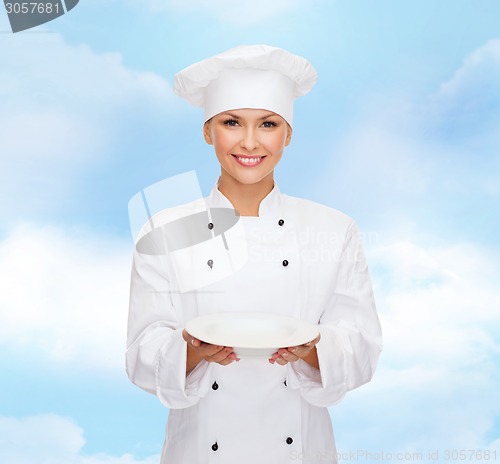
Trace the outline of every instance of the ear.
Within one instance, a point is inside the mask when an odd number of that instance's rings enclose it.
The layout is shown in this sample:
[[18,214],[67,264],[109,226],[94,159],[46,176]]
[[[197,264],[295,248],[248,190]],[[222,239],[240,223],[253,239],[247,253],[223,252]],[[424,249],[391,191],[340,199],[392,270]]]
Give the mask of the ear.
[[292,136],[292,130],[291,126],[287,123],[287,133],[285,141],[285,146],[288,146],[291,140]]
[[208,121],[204,123],[203,130],[203,135],[205,140],[207,144],[211,145],[213,144],[211,134],[211,120],[208,120]]

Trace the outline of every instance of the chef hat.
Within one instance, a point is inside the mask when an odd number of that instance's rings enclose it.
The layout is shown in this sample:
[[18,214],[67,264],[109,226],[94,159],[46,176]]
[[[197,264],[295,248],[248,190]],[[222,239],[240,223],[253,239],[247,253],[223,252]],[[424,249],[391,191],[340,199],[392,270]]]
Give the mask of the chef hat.
[[204,122],[217,114],[231,109],[250,108],[270,110],[280,115],[292,126],[294,99],[309,92],[317,80],[316,70],[306,59],[279,48],[263,45],[238,46],[237,47],[191,65],[175,75],[174,92],[195,106],[204,107]]

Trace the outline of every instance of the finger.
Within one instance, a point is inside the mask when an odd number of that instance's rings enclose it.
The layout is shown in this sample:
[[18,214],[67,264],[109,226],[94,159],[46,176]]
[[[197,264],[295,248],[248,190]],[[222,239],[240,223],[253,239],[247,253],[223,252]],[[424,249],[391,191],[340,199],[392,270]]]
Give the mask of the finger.
[[224,366],[231,364],[234,360],[229,358],[230,359],[226,359],[219,362],[217,364]]
[[271,364],[275,364],[279,361],[277,360],[281,358],[279,357],[275,359],[271,358],[270,357],[269,361]]
[[291,356],[295,356],[295,353],[292,352],[291,349],[287,348],[282,348],[278,351],[278,355],[283,357],[283,356],[287,358],[285,359],[289,359]]
[[279,356],[276,360],[275,362],[278,364],[283,366],[287,364],[289,362],[281,356]]
[[301,346],[292,347],[288,348],[288,351],[298,358],[301,358],[305,356],[310,352],[312,348],[305,345],[301,345]]
[[223,365],[227,365],[230,364],[235,361],[237,362],[241,359],[237,357],[236,353],[232,352],[226,358],[219,362],[219,364]]
[[284,365],[288,363],[286,362],[292,361],[292,362],[298,359],[297,357],[284,348],[282,348],[273,354],[271,358],[269,358],[269,362],[272,364],[277,363],[281,365]]
[[219,364],[223,365],[227,365],[233,363],[233,362],[237,362],[240,360],[234,352],[227,356],[226,358],[219,362]]
[[183,338],[186,342],[187,343],[196,348],[200,346],[202,343],[200,340],[194,337],[185,330],[187,329],[183,329],[182,334]]
[[284,359],[288,362],[294,362],[298,360],[299,358],[297,355],[287,350],[285,350],[281,356]]
[[222,351],[223,351],[225,347],[223,346],[214,345],[206,343],[201,343],[200,347],[198,348],[197,349],[198,354],[202,357],[206,359],[216,355]]
[[289,355],[287,350],[282,348],[278,350],[278,356],[276,359],[276,363],[283,365],[287,364]]
[[223,347],[222,349],[218,351],[214,354],[210,356],[205,357],[205,358],[208,362],[212,362],[219,363],[224,360],[233,353],[233,349],[230,347]]

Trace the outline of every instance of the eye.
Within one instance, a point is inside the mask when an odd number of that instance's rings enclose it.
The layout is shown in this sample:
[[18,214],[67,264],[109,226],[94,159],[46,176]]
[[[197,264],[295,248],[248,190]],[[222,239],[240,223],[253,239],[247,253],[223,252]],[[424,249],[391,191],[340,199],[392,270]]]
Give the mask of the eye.
[[262,123],[263,127],[268,128],[276,127],[278,125],[275,122],[271,121],[266,121]]
[[239,122],[235,119],[228,119],[224,121],[223,124],[231,127],[235,127],[238,123]]

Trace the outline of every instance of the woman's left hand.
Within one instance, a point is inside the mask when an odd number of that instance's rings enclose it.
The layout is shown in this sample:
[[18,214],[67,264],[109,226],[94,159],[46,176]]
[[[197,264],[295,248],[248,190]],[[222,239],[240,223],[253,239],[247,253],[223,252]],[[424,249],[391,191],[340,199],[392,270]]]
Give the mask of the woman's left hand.
[[312,354],[311,352],[319,341],[321,336],[319,334],[315,339],[305,344],[297,346],[285,348],[281,348],[276,352],[272,356],[268,361],[272,364],[277,363],[281,365],[285,365],[290,362],[294,362],[299,359],[303,359],[307,358]]

